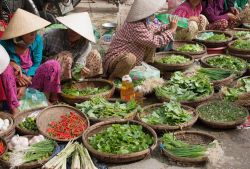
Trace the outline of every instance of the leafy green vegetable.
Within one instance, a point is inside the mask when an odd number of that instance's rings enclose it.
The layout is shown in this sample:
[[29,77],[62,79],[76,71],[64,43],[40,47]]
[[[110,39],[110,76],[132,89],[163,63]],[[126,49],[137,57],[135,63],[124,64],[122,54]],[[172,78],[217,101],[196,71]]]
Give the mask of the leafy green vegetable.
[[82,74],[81,76],[81,72],[84,67],[82,64],[76,64],[72,70],[72,75],[73,77],[77,82],[80,78],[81,80]]
[[171,78],[168,84],[167,84],[162,87],[156,88],[155,92],[157,96],[172,99],[174,99],[178,101],[190,101],[198,99],[209,95],[213,93],[213,88],[208,78],[203,76],[204,75],[196,74],[195,75],[189,77],[180,72],[175,72],[173,76]]
[[19,124],[20,127],[31,131],[37,132],[38,130],[36,123],[36,118],[32,117],[27,117],[24,121]]
[[203,47],[198,44],[185,44],[177,48],[177,51],[184,52],[200,52],[204,50]]
[[190,61],[190,59],[181,55],[177,55],[171,54],[173,55],[169,55],[165,57],[161,58],[159,62],[161,63],[168,64],[181,64],[186,63]]
[[208,41],[226,41],[228,39],[225,34],[214,34],[214,35],[210,37],[207,39],[205,40]]
[[131,102],[125,103],[123,104],[118,102],[112,103],[108,101],[104,98],[99,97],[95,97],[88,101],[84,102],[80,104],[76,104],[76,107],[79,109],[89,117],[98,119],[100,118],[119,117],[125,118],[127,116],[138,107],[135,100],[129,101]]
[[219,55],[217,56],[208,58],[206,61],[208,65],[209,64],[210,65],[218,68],[231,70],[237,72],[242,71],[246,69],[247,63],[245,61],[235,57],[226,55]]
[[113,124],[113,125],[105,129],[99,133],[93,135],[93,136],[89,137],[89,142],[92,147],[98,151],[103,152],[115,154],[127,154],[142,151],[149,148],[149,146],[153,144],[154,141],[152,136],[150,134],[146,134],[143,130],[143,127],[139,125],[123,124]]
[[212,69],[202,68],[198,70],[198,73],[202,74],[206,76],[208,76],[208,77],[211,81],[215,81],[222,80],[230,76],[231,76],[232,72],[231,74],[231,71],[229,71],[221,69]]
[[164,105],[159,108],[156,109],[151,113],[150,114],[141,116],[143,121],[147,123],[155,125],[159,124],[176,125],[186,122],[192,119],[192,115],[187,112],[186,110],[181,107],[180,103],[173,101],[168,102],[170,103],[164,103]]
[[228,122],[235,121],[242,118],[246,117],[247,112],[243,109],[230,102],[224,101],[214,101],[202,106],[197,109],[199,113],[200,116],[204,119],[206,119],[210,121],[224,122]]
[[196,158],[199,157],[205,156],[206,150],[207,152],[207,147],[203,145],[193,145],[189,144],[177,139],[174,135],[167,133],[165,134],[164,134],[162,138],[164,149],[168,151],[173,155],[180,157]]
[[240,38],[250,38],[250,31],[238,31],[235,33],[235,37]]
[[233,45],[234,47],[239,49],[250,50],[250,39],[239,39],[237,40],[233,43]]

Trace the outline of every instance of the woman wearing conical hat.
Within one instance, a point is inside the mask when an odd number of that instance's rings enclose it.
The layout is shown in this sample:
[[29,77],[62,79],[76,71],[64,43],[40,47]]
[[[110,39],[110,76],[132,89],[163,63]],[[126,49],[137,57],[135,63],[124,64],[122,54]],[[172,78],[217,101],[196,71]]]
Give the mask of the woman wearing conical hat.
[[113,39],[103,61],[104,73],[108,76],[110,80],[114,80],[116,78],[120,78],[124,75],[128,74],[132,68],[136,65],[140,65],[142,61],[150,62],[153,58],[156,48],[163,47],[165,46],[173,40],[173,36],[172,34],[176,31],[178,18],[174,17],[170,19],[171,21],[169,29],[165,26],[158,27],[150,26],[152,21],[154,20],[154,13],[158,11],[165,3],[165,0],[135,0],[127,17],[126,22],[116,34]]
[[18,108],[20,104],[19,103],[18,99],[20,99],[24,93],[27,87],[31,87],[39,90],[45,93],[48,99],[56,99],[57,93],[61,92],[60,83],[60,74],[61,70],[60,66],[58,62],[54,60],[51,60],[41,65],[43,45],[42,37],[36,32],[40,29],[50,24],[50,23],[43,19],[35,15],[21,9],[18,9],[15,13],[10,22],[1,39],[1,43],[8,53],[11,61],[7,69],[3,72],[1,76],[3,84],[5,91],[7,101],[12,113],[15,115],[19,112]]
[[81,13],[72,14],[62,17],[58,17],[57,20],[69,29],[52,29],[46,32],[43,37],[44,39],[44,53],[47,58],[54,58],[59,61],[62,68],[62,80],[69,79],[73,77],[77,80],[83,77],[91,77],[96,76],[102,74],[102,60],[100,55],[98,51],[92,49],[91,43],[95,43],[95,38],[91,21],[88,12]]

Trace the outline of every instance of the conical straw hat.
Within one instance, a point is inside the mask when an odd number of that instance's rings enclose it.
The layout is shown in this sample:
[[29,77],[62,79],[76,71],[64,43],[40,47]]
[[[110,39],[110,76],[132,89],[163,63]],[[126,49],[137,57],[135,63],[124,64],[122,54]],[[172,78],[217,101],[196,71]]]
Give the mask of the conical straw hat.
[[135,0],[131,8],[126,20],[128,22],[132,22],[141,20],[146,18],[150,16],[159,10],[166,2],[166,0]]
[[2,36],[1,39],[4,40],[15,38],[32,32],[38,30],[47,26],[51,23],[47,21],[38,16],[21,9],[17,9],[17,10],[14,14]]
[[96,42],[94,34],[93,28],[89,14],[86,12],[81,12],[83,13],[78,13],[72,14],[62,17],[58,17],[57,20],[70,29],[82,36],[90,41],[94,42],[94,43]]
[[7,67],[10,61],[10,60],[9,56],[7,52],[1,44],[0,46],[0,74],[4,72],[4,71]]

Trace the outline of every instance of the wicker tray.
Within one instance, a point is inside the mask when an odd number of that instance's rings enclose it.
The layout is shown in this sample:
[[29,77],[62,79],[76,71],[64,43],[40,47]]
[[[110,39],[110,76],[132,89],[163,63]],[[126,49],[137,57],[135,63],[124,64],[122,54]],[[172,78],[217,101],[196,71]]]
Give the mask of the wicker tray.
[[159,104],[155,104],[147,106],[143,108],[143,113],[139,114],[137,114],[137,117],[140,122],[144,123],[149,126],[155,130],[160,132],[165,131],[172,131],[177,130],[188,129],[192,127],[194,125],[198,118],[198,115],[194,109],[188,106],[182,105],[182,109],[183,108],[189,112],[192,116],[192,119],[190,121],[174,126],[166,125],[162,124],[158,125],[154,125],[147,123],[142,120],[140,115],[144,115],[151,114],[153,109],[160,107],[164,104],[162,103],[157,103]]
[[[180,132],[173,133],[177,139],[184,141],[190,144],[198,144],[207,145],[214,141],[215,139],[215,137],[211,135],[204,132],[194,131],[180,131]],[[182,164],[191,165],[201,165],[206,163],[207,161],[208,163],[208,158],[204,156],[202,157],[194,158],[178,157],[174,155],[167,151],[168,150],[163,149],[163,154],[169,158],[171,160]]]
[[194,40],[205,45],[206,47],[211,48],[216,48],[220,47],[227,46],[227,45],[231,40],[232,42],[233,36],[233,35],[229,33],[221,31],[209,30],[208,30],[206,31],[198,32],[200,33],[196,36],[198,37],[203,33],[207,33],[211,32],[219,34],[225,34],[228,38],[227,40],[223,41],[211,41],[201,40],[197,38]]
[[[233,45],[235,42],[234,40],[232,43],[231,41],[228,45],[228,51],[233,54],[236,54],[238,57],[243,56],[243,59],[247,58],[248,61],[250,58],[249,59],[250,55],[249,57],[250,53],[250,49],[239,49],[234,47]],[[249,39],[250,39],[250,38],[246,38]],[[245,38],[244,40],[246,40]],[[244,56],[245,54],[245,58]]]
[[62,96],[63,101],[69,104],[74,106],[76,102],[77,103],[81,103],[87,100],[88,100],[93,97],[97,96],[101,96],[107,98],[109,98],[113,96],[115,89],[115,87],[113,83],[107,80],[99,79],[88,79],[90,80],[85,80],[81,82],[77,82],[74,84],[72,85],[76,88],[81,89],[87,87],[102,87],[109,86],[110,88],[111,89],[107,91],[99,94],[86,96],[81,96],[79,97],[67,95],[63,93],[61,93],[61,98]]
[[47,130],[49,126],[49,123],[53,121],[57,122],[61,120],[61,116],[67,114],[65,113],[73,112],[77,113],[81,119],[85,121],[87,123],[87,127],[89,127],[89,121],[85,114],[78,110],[73,107],[65,105],[55,105],[57,106],[52,106],[45,109],[41,111],[39,115],[37,117],[37,121],[36,119],[37,126],[41,134],[47,137],[48,138],[61,142],[67,142],[71,140],[75,140],[81,137],[81,135],[72,139],[58,139],[53,137],[47,133]]
[[[219,129],[230,129],[235,128],[239,125],[243,124],[245,122],[248,115],[248,110],[245,108],[238,105],[236,105],[242,108],[246,113],[246,117],[244,118],[229,122],[221,122],[211,121],[204,118],[200,115],[199,116],[199,120],[206,125],[212,128]],[[211,103],[211,102],[208,102],[203,104],[199,106],[198,106],[196,110],[198,114],[200,114],[198,110],[199,108],[208,104]],[[217,101],[212,101],[212,102],[216,102]],[[231,103],[235,105],[237,104]]]
[[[99,160],[104,162],[111,163],[127,163],[137,161],[143,159],[148,156],[149,156],[152,151],[156,148],[157,144],[157,136],[154,130],[146,125],[142,123],[136,121],[128,120],[113,120],[115,121],[111,121],[101,122],[96,124],[92,126],[84,133],[83,137],[83,141],[84,145],[92,155],[93,156]],[[118,155],[116,154],[106,153],[100,152],[96,150],[89,144],[88,139],[88,138],[97,133],[105,129],[113,124],[127,124],[127,123],[139,125],[143,126],[145,132],[150,133],[154,138],[154,143],[147,149],[140,152],[133,153],[127,154],[122,154]]]
[[8,119],[10,123],[10,125],[6,131],[1,131],[0,133],[0,137],[1,137],[7,141],[9,141],[15,133],[15,123],[14,119],[11,114],[4,112],[0,112],[0,118],[4,119]]
[[173,48],[174,51],[178,52],[177,49],[178,48],[184,45],[185,44],[197,44],[203,47],[203,51],[197,52],[183,52],[186,54],[190,55],[195,59],[199,59],[206,55],[207,53],[207,47],[204,45],[203,44],[191,41],[174,41]]
[[[176,71],[185,70],[192,66],[192,65],[194,62],[194,61],[193,57],[187,54],[186,54],[179,52],[159,52],[161,53],[156,53],[156,57],[155,55],[154,60],[153,66],[164,72],[167,71]],[[169,55],[173,55],[171,54],[180,55],[181,55],[185,57],[190,59],[191,60],[186,63],[182,64],[168,64],[160,63],[159,61],[160,59]]]
[[234,29],[227,31],[229,33],[233,35],[233,39],[238,39],[238,38],[235,34],[238,32],[242,31],[246,31],[250,33],[250,29],[240,28],[234,28]]

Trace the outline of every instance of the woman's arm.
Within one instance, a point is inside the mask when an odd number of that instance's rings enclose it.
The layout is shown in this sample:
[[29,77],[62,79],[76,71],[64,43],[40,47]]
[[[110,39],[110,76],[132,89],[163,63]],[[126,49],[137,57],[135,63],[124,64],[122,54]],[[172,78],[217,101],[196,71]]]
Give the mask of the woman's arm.
[[215,15],[215,12],[213,8],[209,6],[205,8],[204,8],[202,13],[206,16],[209,21],[210,22],[214,22],[222,19],[229,20],[229,18],[227,14],[221,15]]

